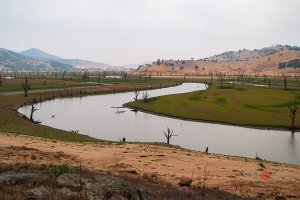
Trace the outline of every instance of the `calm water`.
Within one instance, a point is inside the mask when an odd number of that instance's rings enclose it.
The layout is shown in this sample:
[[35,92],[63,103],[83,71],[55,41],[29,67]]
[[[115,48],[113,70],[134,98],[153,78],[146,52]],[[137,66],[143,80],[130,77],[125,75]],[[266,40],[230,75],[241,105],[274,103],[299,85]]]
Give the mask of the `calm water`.
[[[34,119],[39,120],[45,125],[65,130],[77,130],[82,134],[86,134],[90,136],[102,139],[117,141],[125,136],[128,141],[157,142],[166,142],[162,132],[168,127],[172,129],[179,136],[171,138],[171,143],[191,149],[204,151],[208,145],[210,152],[254,158],[256,153],[262,158],[269,160],[289,163],[294,164],[300,164],[300,138],[299,133],[292,134],[287,131],[271,131],[237,127],[231,126],[181,120],[158,116],[141,112],[134,112],[126,108],[110,108],[113,107],[118,107],[125,103],[133,100],[134,96],[133,92],[93,96],[78,98],[58,99],[41,103],[37,106],[39,110],[35,112]],[[196,83],[186,83],[176,87],[167,88],[148,91],[151,97],[170,94],[182,93],[205,89],[205,85]],[[30,112],[30,107],[21,107],[18,112],[29,116]],[[127,111],[123,113],[115,113],[118,111]],[[50,116],[55,115],[55,117]]]

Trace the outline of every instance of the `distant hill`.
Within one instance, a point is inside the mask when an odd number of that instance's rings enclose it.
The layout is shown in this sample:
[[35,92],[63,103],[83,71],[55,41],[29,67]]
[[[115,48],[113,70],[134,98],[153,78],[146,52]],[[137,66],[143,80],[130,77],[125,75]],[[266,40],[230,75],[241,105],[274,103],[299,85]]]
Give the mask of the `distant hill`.
[[34,59],[20,54],[6,49],[1,48],[0,51],[0,67],[1,69],[17,71],[27,71],[56,70],[68,70],[72,69],[72,66],[60,63],[58,63],[54,61],[44,61],[36,60]]
[[33,71],[50,70],[61,71],[78,69],[79,70],[112,70],[116,71],[121,70],[127,70],[123,67],[115,67],[108,64],[86,60],[76,59],[67,59],[54,55],[45,52],[39,49],[33,48],[18,52],[11,51],[6,49],[0,48],[0,70],[26,71]]
[[107,64],[91,61],[87,60],[75,59],[66,59],[58,56],[52,55],[43,51],[39,49],[33,48],[19,52],[21,54],[40,61],[50,61],[63,64],[72,66],[76,69],[89,69],[106,70],[110,68],[109,64]]
[[110,66],[107,64],[96,62],[86,60],[76,59],[58,59],[56,61],[61,63],[71,65],[75,68],[80,69],[96,69],[107,70]]
[[269,74],[269,75],[285,73],[300,73],[300,47],[284,45],[277,45],[275,46],[267,47],[260,49],[249,50],[245,49],[237,51],[231,51],[223,53],[206,58],[195,60],[158,60],[149,65],[140,66],[137,70],[133,71],[135,73],[152,73],[153,75],[198,74],[204,74],[221,72],[228,73],[250,73]]
[[43,61],[58,60],[63,59],[63,58],[49,54],[43,51],[36,48],[33,48],[29,49],[19,52],[20,54],[34,59]]

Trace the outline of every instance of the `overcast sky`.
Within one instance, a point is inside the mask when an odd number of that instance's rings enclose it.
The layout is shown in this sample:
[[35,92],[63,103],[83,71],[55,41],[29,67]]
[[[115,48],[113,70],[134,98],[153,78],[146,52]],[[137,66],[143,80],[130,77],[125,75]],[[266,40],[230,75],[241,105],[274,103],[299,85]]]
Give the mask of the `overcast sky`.
[[128,64],[154,60],[158,58],[175,59],[201,58],[226,51],[246,48],[251,49],[279,44],[300,45],[300,0],[294,0],[0,0],[0,47],[18,51],[34,47],[65,58],[80,58],[103,62],[115,65]]

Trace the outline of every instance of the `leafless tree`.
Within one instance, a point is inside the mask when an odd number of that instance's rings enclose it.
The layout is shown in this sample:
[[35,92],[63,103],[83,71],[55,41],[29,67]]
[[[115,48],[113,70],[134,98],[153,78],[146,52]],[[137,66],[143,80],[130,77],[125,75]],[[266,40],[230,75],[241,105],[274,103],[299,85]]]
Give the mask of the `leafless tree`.
[[31,105],[31,109],[30,112],[31,110],[30,117],[30,121],[34,122],[33,117],[34,112],[38,110],[35,105],[35,101],[33,101]]
[[26,76],[25,81],[26,82],[22,83],[22,87],[24,91],[24,96],[27,97],[28,97],[28,92],[30,89],[30,84],[28,83],[28,79]]
[[135,101],[138,101],[138,97],[140,93],[140,92],[136,90],[134,93],[135,97],[134,98]]
[[101,80],[101,73],[99,71],[98,76],[98,84],[100,84]]
[[86,71],[85,71],[82,76],[82,80],[86,82],[90,81],[89,80],[89,73]]
[[298,106],[296,105],[291,105],[293,106],[288,106],[289,110],[290,117],[292,121],[291,126],[291,130],[295,130],[296,127],[295,126],[296,112],[297,114]]
[[284,89],[287,90],[287,75],[283,73],[282,74],[282,75],[284,83]]
[[245,70],[242,70],[240,69],[237,75],[237,80],[239,81],[244,78],[244,76]]
[[213,81],[213,73],[211,72],[209,72],[210,80],[210,84],[212,87]]
[[221,84],[221,88],[223,86],[223,82],[225,77],[225,73],[219,72],[221,73],[217,73],[218,80]]
[[148,101],[148,99],[149,95],[147,91],[142,93],[144,94],[141,96],[143,96],[143,100],[146,104]]
[[167,140],[167,144],[170,144],[170,140],[173,136],[177,136],[179,135],[175,135],[174,132],[174,131],[167,127],[167,131],[165,131],[167,132],[163,131],[164,135],[165,136]]

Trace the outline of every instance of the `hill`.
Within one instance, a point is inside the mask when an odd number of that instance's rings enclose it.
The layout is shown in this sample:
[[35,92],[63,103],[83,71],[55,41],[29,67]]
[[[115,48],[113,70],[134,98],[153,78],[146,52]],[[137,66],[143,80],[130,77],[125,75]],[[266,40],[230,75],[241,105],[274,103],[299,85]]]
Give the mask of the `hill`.
[[34,59],[20,54],[6,49],[1,48],[0,51],[0,69],[4,70],[19,71],[39,71],[44,70],[42,71],[49,70],[60,70],[58,71],[65,70],[69,70],[73,67],[72,66],[60,63],[53,61],[44,61],[36,60]]
[[80,69],[98,69],[105,70],[109,68],[110,66],[107,64],[96,62],[91,61],[87,60],[75,59],[58,59],[60,60],[56,60],[56,61],[64,64],[71,65],[75,68]]
[[141,66],[136,70],[132,72],[136,73],[152,73],[155,75],[165,75],[188,74],[203,74],[223,72],[226,73],[250,73],[255,74],[255,73],[271,75],[285,73],[300,73],[300,47],[294,47],[286,45],[277,45],[260,49],[248,50],[247,49],[236,51],[231,51],[216,55],[207,58],[195,60],[194,59],[188,60],[158,60],[150,65],[145,65]]
[[32,49],[29,49],[19,52],[19,54],[29,57],[34,59],[43,61],[58,60],[63,59],[63,58],[49,54],[41,50],[34,48],[30,48]]
[[52,55],[43,51],[39,49],[33,48],[19,52],[19,53],[25,56],[32,58],[36,60],[43,61],[49,61],[66,65],[72,66],[76,69],[91,69],[104,70],[109,69],[110,66],[107,64],[91,61],[87,60],[75,59],[66,59],[58,56]]
[[0,51],[0,70],[25,71],[36,71],[47,70],[62,71],[75,69],[88,70],[127,70],[123,67],[113,67],[108,64],[86,60],[76,59],[67,59],[54,55],[45,52],[39,49],[33,48],[25,50],[20,52],[16,52],[9,50],[1,48]]

